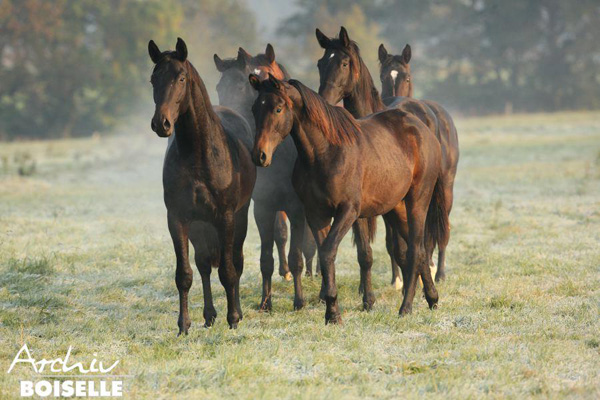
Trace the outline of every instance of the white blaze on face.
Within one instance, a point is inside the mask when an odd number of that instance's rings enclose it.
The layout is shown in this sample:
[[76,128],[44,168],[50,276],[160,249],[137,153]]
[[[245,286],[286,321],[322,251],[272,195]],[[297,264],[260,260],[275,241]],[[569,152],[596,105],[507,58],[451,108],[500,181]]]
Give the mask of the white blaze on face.
[[392,77],[394,83],[395,83],[398,73],[398,71],[397,70],[393,70],[390,72],[390,76]]
[[334,51],[333,54],[332,52],[329,58],[333,58],[335,55]]
[[259,75],[260,75],[261,71],[261,70],[257,68],[253,70],[254,74]]

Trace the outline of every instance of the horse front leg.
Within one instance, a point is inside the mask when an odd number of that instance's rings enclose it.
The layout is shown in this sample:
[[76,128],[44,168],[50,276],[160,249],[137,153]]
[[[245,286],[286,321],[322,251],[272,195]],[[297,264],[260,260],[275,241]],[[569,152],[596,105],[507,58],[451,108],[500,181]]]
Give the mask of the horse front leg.
[[191,322],[188,309],[188,294],[193,282],[193,272],[189,263],[189,222],[183,221],[169,211],[168,216],[168,227],[173,243],[174,249],[176,256],[176,270],[175,279],[179,294],[179,312],[178,323],[179,331],[178,336],[182,334],[187,335]]
[[284,280],[289,281],[292,279],[288,262],[286,255],[286,246],[288,238],[288,230],[286,222],[286,214],[283,212],[277,212],[276,214],[274,226],[274,239],[277,249],[279,261],[279,274]]
[[326,306],[325,322],[335,324],[342,322],[337,299],[337,289],[335,279],[335,261],[339,245],[341,241],[348,232],[358,217],[357,207],[343,204],[339,206],[330,229],[325,239],[319,249],[319,257],[321,262],[322,276],[324,287],[324,295]]
[[227,302],[227,320],[231,329],[235,329],[240,321],[240,317],[237,304],[239,285],[239,276],[233,262],[233,254],[235,231],[234,213],[228,210],[217,222],[217,226],[221,248],[221,261],[218,272],[220,280],[226,292]]
[[235,290],[236,294],[236,306],[238,310],[240,320],[243,320],[243,314],[241,306],[240,291],[239,285],[244,267],[244,262],[243,245],[246,238],[247,232],[249,203],[237,212],[235,218],[235,228],[233,250],[233,261],[237,274],[237,281]]
[[303,243],[305,236],[305,223],[306,225],[304,214],[302,211],[289,212],[288,215],[291,226],[291,238],[289,254],[289,265],[294,281],[295,296],[294,297],[294,310],[299,310],[303,308],[305,304],[302,288],[302,282],[303,260],[302,253]]

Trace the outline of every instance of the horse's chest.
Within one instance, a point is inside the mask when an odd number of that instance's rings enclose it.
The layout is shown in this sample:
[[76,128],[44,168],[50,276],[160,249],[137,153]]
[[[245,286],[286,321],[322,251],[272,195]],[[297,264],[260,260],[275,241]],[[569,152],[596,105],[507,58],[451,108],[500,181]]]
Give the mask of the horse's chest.
[[330,208],[334,208],[341,202],[348,198],[348,191],[351,191],[355,184],[353,177],[346,174],[328,174],[316,169],[311,170],[295,170],[293,182],[297,193],[300,198],[305,205],[316,206],[322,206]]

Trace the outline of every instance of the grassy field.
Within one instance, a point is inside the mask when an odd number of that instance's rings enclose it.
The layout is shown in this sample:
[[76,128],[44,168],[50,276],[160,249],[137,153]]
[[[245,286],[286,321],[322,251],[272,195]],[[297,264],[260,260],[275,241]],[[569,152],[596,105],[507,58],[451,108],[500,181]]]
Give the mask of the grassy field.
[[0,398],[18,398],[19,379],[31,377],[31,369],[20,365],[10,374],[5,373],[22,344],[26,342],[36,358],[64,357],[69,346],[73,346],[72,360],[89,362],[95,356],[106,363],[122,360],[113,374],[133,375],[124,381],[126,398],[335,398],[429,397],[434,398],[600,398],[600,112],[458,119],[461,152],[448,254],[448,280],[438,286],[441,307],[431,312],[419,295],[412,316],[398,318],[401,295],[389,286],[390,275],[382,228],[375,244],[374,284],[377,300],[373,312],[363,313],[358,288],[358,264],[348,238],[343,243],[336,263],[344,325],[324,326],[324,306],[318,303],[318,279],[304,279],[308,306],[300,312],[292,311],[293,285],[275,277],[273,313],[258,313],[260,297],[259,238],[253,222],[245,245],[246,261],[241,290],[245,318],[237,331],[227,329],[224,290],[213,272],[213,290],[219,315],[215,328],[202,329],[202,293],[198,271],[191,292],[191,335],[177,338],[178,297],[174,279],[174,255],[166,225],[166,212],[162,201],[161,164],[166,143],[147,129],[135,134],[125,128],[109,138],[0,144]]

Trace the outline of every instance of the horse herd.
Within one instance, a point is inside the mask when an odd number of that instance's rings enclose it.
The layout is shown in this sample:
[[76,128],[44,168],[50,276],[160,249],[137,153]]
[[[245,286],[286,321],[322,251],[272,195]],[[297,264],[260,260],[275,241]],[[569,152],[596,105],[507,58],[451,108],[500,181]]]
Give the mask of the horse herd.
[[[215,54],[214,61],[222,76],[217,86],[220,106],[212,106],[202,79],[189,61],[186,43],[178,38],[175,51],[161,51],[153,41],[148,42],[149,55],[155,65],[151,77],[155,109],[150,127],[161,137],[170,137],[163,168],[164,199],[176,258],[176,283],[179,294],[179,334],[188,332],[191,323],[188,308],[188,296],[193,277],[189,259],[189,242],[195,247],[195,261],[203,284],[205,326],[212,326],[217,315],[213,303],[210,280],[211,268],[216,267],[227,296],[227,323],[234,329],[242,318],[239,285],[244,263],[243,246],[246,237],[250,200],[254,200],[254,215],[261,239],[262,310],[272,309],[273,246],[276,242],[280,259],[279,274],[294,281],[294,309],[301,309],[305,304],[302,288],[304,261],[311,276],[313,260],[318,249],[317,273],[322,272],[321,298],[326,304],[325,323],[341,323],[335,276],[335,259],[341,241],[352,228],[360,269],[360,290],[365,311],[371,309],[375,300],[371,280],[372,253],[371,244],[376,232],[376,216],[383,216],[386,229],[386,246],[392,262],[392,283],[399,289],[401,271],[404,297],[399,314],[410,314],[419,276],[423,282],[424,294],[430,308],[437,306],[438,296],[429,266],[435,246],[439,247],[436,281],[444,278],[444,254],[449,238],[449,216],[453,199],[453,186],[458,160],[458,137],[451,116],[437,103],[413,99],[410,69],[411,48],[407,45],[401,55],[390,55],[382,44],[379,48],[383,99],[379,94],[357,46],[343,26],[337,38],[326,37],[318,28],[315,35],[325,54],[317,63],[321,79],[318,94],[300,82],[290,78],[284,67],[275,61],[274,49],[269,43],[264,54],[252,56],[240,47],[236,58],[222,59]],[[284,253],[287,234],[286,218],[291,232],[288,258]],[[335,105],[343,100],[343,108]]]

